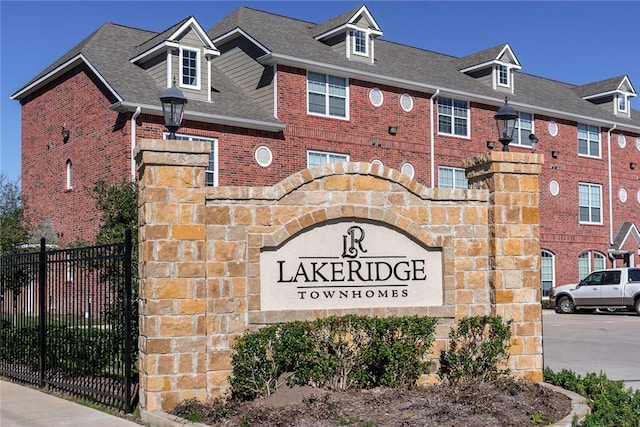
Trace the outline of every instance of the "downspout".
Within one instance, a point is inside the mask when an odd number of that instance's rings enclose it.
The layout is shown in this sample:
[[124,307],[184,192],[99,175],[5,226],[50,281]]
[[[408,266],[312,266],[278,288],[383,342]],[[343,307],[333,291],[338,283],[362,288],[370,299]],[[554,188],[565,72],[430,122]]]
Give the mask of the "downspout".
[[607,133],[608,155],[608,160],[607,164],[608,168],[608,176],[609,198],[609,221],[610,245],[613,244],[613,205],[612,170],[612,166],[611,143],[611,134],[616,128],[618,124],[613,124],[613,126],[609,129]]
[[130,154],[131,158],[131,181],[135,183],[136,177],[136,167],[135,163],[134,152],[136,144],[136,118],[140,115],[141,111],[141,107],[137,106],[135,111],[131,118],[131,142],[130,140],[131,152]]
[[435,93],[430,97],[430,157],[431,155],[430,164],[430,175],[431,188],[435,188],[435,156],[434,149],[435,143],[434,120],[434,99],[440,94],[440,89],[436,89]]

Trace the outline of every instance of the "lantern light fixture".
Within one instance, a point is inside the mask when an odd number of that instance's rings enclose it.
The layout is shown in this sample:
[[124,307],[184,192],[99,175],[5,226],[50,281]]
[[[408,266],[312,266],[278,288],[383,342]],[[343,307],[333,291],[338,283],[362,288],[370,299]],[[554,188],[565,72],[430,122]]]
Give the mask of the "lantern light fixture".
[[508,103],[507,97],[505,97],[505,103],[497,112],[494,116],[498,130],[498,139],[503,145],[502,151],[509,151],[508,145],[513,139],[513,133],[515,129],[515,125],[518,118],[518,114]]
[[161,94],[160,98],[162,105],[164,120],[164,126],[170,131],[168,139],[176,140],[175,132],[181,128],[185,105],[189,102],[182,92],[176,86],[174,76],[173,85],[169,88],[168,88]]

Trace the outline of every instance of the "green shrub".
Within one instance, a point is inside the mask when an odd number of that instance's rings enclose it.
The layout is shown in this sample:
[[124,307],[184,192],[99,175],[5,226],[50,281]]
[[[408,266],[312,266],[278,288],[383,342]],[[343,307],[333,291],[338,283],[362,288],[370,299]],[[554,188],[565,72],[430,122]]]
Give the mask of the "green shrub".
[[[70,376],[92,375],[99,374],[110,364],[117,355],[111,343],[111,331],[96,328],[88,329],[66,326],[46,326],[46,356],[45,361],[47,370],[61,373]],[[14,327],[5,323],[0,330],[0,358],[8,362],[22,364],[37,369],[39,364],[40,349],[39,344],[39,327],[35,325],[19,327]]]
[[509,369],[500,369],[499,364],[507,360],[509,355],[511,333],[510,329],[511,321],[503,322],[499,316],[475,316],[462,318],[457,326],[450,330],[448,349],[442,352],[440,356],[440,367],[438,373],[440,378],[454,384],[464,381],[472,380],[487,381],[509,373]]
[[545,367],[544,377],[546,381],[577,393],[586,398],[592,412],[586,418],[582,427],[636,427],[640,425],[640,391],[629,388],[625,390],[623,381],[613,381],[608,379],[605,374],[588,373],[584,378],[570,370],[564,369],[557,373]]
[[386,386],[413,385],[421,374],[427,373],[431,362],[425,359],[432,342],[437,319],[419,316],[384,319],[353,315],[338,317],[334,316],[310,322],[293,322],[274,325],[246,334],[236,342],[232,359],[233,372],[229,380],[233,396],[241,400],[247,400],[271,394],[285,381],[290,385],[312,385],[333,390]]

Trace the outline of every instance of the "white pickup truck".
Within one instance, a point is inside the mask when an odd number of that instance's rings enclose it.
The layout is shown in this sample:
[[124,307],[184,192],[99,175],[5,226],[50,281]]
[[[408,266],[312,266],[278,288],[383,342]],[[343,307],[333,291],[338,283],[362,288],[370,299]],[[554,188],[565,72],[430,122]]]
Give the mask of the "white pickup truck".
[[594,271],[578,283],[554,287],[551,291],[550,300],[557,313],[572,313],[577,310],[587,312],[591,312],[598,308],[634,310],[640,315],[640,267],[628,267],[626,268],[617,268]]

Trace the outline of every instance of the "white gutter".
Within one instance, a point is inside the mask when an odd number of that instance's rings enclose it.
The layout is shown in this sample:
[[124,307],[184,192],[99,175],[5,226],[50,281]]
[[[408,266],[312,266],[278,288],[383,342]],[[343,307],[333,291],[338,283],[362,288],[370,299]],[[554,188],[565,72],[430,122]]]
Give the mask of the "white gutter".
[[[388,85],[411,90],[430,92],[436,91],[438,87],[431,85],[401,78],[389,77],[374,73],[316,61],[297,58],[289,55],[270,53],[257,58],[258,62],[267,65],[272,65],[276,63],[287,66],[310,69],[320,72],[331,73],[339,77],[357,78],[375,83]],[[607,119],[600,119],[575,113],[540,107],[509,100],[510,105],[517,109],[524,108],[527,112],[544,114],[558,118],[606,127],[612,123]],[[480,102],[499,107],[504,103],[504,98],[481,95],[449,88],[440,88],[443,95],[453,97],[459,97],[463,100]],[[620,128],[632,132],[640,132],[640,126],[635,126],[631,124],[619,123]]]
[[436,89],[435,93],[430,97],[430,158],[430,170],[431,176],[430,180],[431,184],[431,188],[435,188],[435,153],[434,155],[435,147],[435,143],[434,120],[434,99],[440,94],[440,89]]
[[[276,132],[280,132],[287,127],[281,123],[276,123],[250,119],[239,118],[214,114],[201,113],[187,110],[182,118],[186,119],[202,121],[206,123],[210,123],[261,130]],[[108,107],[112,110],[120,112],[128,112],[137,110],[137,108],[141,108],[143,113],[163,116],[161,106],[157,105],[143,104],[136,104],[128,102],[117,102]]]
[[608,155],[608,162],[607,166],[608,170],[607,172],[608,176],[609,196],[609,222],[610,244],[613,244],[613,204],[612,171],[612,167],[611,144],[611,134],[616,128],[618,124],[613,124],[613,126],[609,129],[607,133]]
[[131,118],[130,127],[131,125],[131,154],[130,152],[131,160],[130,158],[131,164],[131,181],[134,182],[136,181],[136,177],[135,172],[136,169],[134,152],[136,144],[136,120],[142,110],[140,106],[138,106],[135,111]]

